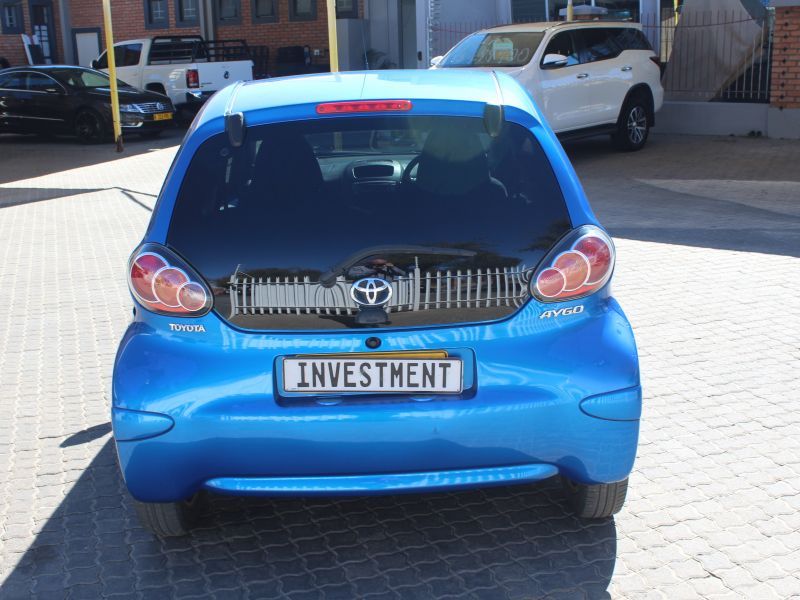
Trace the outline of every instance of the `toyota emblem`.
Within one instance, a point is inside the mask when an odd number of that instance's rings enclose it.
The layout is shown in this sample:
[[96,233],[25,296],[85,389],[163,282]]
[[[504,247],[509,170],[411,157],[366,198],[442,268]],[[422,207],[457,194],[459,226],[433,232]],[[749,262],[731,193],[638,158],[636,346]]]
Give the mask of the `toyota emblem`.
[[354,302],[361,307],[382,307],[388,304],[392,296],[393,291],[390,283],[385,280],[376,278],[365,278],[355,281],[350,290],[350,295]]

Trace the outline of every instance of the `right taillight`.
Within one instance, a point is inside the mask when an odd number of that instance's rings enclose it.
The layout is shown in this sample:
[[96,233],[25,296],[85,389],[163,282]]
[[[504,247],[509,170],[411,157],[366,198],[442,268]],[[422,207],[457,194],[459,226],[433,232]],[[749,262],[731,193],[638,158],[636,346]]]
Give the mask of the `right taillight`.
[[575,299],[591,294],[603,287],[609,280],[614,267],[615,255],[613,243],[608,235],[601,228],[586,225],[572,231],[559,241],[551,252],[545,257],[531,281],[531,289],[534,296],[542,302],[558,302]]
[[205,283],[190,267],[166,248],[153,244],[146,244],[133,254],[129,262],[128,278],[131,291],[145,308],[156,313],[191,317],[202,316],[210,310],[212,304],[211,295]]
[[188,88],[199,88],[200,85],[199,80],[199,73],[197,69],[188,69],[186,72],[186,84]]

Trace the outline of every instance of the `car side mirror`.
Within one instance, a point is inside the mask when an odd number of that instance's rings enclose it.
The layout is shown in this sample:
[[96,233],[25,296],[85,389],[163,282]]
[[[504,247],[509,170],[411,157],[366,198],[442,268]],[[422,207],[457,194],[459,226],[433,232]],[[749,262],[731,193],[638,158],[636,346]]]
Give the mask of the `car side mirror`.
[[568,57],[560,54],[546,54],[544,57],[541,65],[543,69],[555,69],[567,66],[569,59]]
[[437,57],[433,57],[430,61],[430,65],[431,67],[435,67],[442,61],[443,57],[444,56],[435,56]]
[[97,59],[93,59],[90,64],[91,68],[98,70],[99,68],[99,62]]

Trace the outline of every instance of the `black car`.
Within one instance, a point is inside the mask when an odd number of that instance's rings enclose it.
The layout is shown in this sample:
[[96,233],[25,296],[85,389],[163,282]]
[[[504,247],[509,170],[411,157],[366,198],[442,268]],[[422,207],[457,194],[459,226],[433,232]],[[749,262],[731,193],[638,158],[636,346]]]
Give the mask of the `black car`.
[[[0,70],[0,132],[60,134],[75,134],[83,143],[97,143],[109,138],[113,131],[109,77],[104,72],[77,66],[44,65],[19,67]],[[136,89],[118,80],[121,124],[124,133],[133,132],[146,136],[156,136],[173,122],[175,111],[169,98],[163,94]]]

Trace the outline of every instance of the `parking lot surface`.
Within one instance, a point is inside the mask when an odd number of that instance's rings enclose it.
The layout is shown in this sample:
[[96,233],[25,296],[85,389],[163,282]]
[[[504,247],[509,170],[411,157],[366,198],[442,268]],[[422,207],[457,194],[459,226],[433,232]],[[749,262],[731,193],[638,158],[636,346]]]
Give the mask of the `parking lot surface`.
[[616,518],[587,523],[570,516],[557,483],[435,495],[319,500],[209,498],[203,524],[190,537],[159,541],[139,528],[117,470],[109,426],[110,376],[116,345],[130,317],[131,303],[123,275],[126,258],[142,235],[161,183],[181,137],[178,132],[157,142],[130,140],[121,156],[109,147],[81,147],[71,142],[0,136],[0,461],[0,598],[401,598],[800,598],[800,382],[800,147],[797,143],[757,139],[654,136],[646,149],[633,155],[613,152],[602,138],[567,147],[600,219],[615,237],[619,252],[613,290],[633,323],[640,352],[645,401],[640,447],[625,509]]

